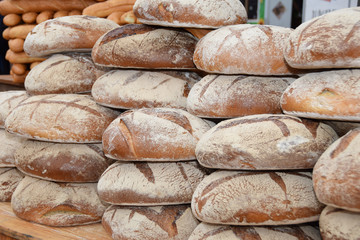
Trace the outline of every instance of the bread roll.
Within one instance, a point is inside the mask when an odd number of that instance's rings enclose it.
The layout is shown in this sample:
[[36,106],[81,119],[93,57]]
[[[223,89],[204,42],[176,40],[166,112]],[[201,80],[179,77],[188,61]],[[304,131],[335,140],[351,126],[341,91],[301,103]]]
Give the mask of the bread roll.
[[208,224],[203,222],[202,221],[195,229],[190,236],[188,240],[220,240],[218,239],[227,240],[243,240],[247,239],[262,240],[290,240],[288,239],[297,240],[321,240],[319,229],[315,227],[310,225],[306,225],[272,226],[263,227],[259,226],[229,226]]
[[352,70],[340,70],[311,73],[305,75],[299,78],[295,81],[285,90],[281,100],[281,106],[284,112],[291,115],[309,118],[324,119],[344,121],[351,121],[360,122],[360,104],[359,106],[360,96],[359,94],[360,90],[360,70],[356,69]]
[[73,10],[69,11],[68,15],[70,16],[75,15],[82,15],[82,11],[80,10]]
[[311,176],[311,172],[282,172],[234,171],[218,171],[209,175],[202,180],[194,192],[191,205],[193,213],[198,219],[204,222],[217,224],[238,225],[283,225],[296,224],[317,221],[324,206],[317,200],[313,189]]
[[106,17],[107,19],[111,20],[120,25],[121,21],[121,16],[126,12],[120,12],[116,11],[118,12],[113,12]]
[[26,77],[25,86],[27,93],[31,95],[48,94],[73,93],[79,93],[90,92],[93,84],[97,79],[107,71],[108,69],[96,67],[91,58],[91,54],[79,53],[73,53],[71,54],[55,54],[32,69]]
[[58,11],[57,11],[54,13],[53,18],[55,18],[67,16],[69,15],[69,11],[64,10],[60,10]]
[[12,64],[11,67],[11,71],[15,74],[21,75],[26,73],[27,71],[27,64],[22,64],[18,63],[16,64]]
[[138,17],[141,22],[145,24],[166,26],[175,27],[209,28],[218,28],[222,26],[240,24],[247,22],[247,13],[242,3],[237,0],[227,0],[223,1],[213,0],[191,0],[183,1],[171,0],[167,1],[157,0],[152,1],[144,0],[137,0],[133,7],[136,17]]
[[4,129],[0,129],[0,142],[1,146],[0,157],[0,168],[7,167],[15,167],[15,159],[14,155],[16,150],[22,148],[24,143],[26,139],[15,135],[7,133]]
[[146,108],[157,107],[164,107],[186,109],[186,100],[191,87],[201,78],[198,74],[191,72],[171,72],[169,71],[155,72],[136,70],[114,70],[98,78],[92,88],[92,95],[97,103],[106,106],[114,108],[122,108],[127,109],[148,107]]
[[134,4],[135,0],[106,0],[108,1],[93,4],[87,7],[83,10],[82,14],[85,15],[100,17],[106,17],[110,15],[111,13],[116,12],[126,12],[132,9]]
[[[87,16],[73,15],[75,16],[67,16],[48,20],[37,25],[28,35],[25,40],[24,47],[25,52],[30,56],[35,57],[39,57],[61,52],[76,51],[74,52],[80,51],[91,52],[91,50],[98,38],[108,31],[119,26],[119,25],[109,20],[105,19]],[[58,38],[60,34],[62,38]]]
[[22,19],[23,18],[19,15],[14,13],[11,13],[4,16],[3,21],[4,25],[8,26],[10,27],[15,26],[21,23]]
[[104,228],[111,236],[115,240],[126,239],[133,240],[137,239],[156,240],[183,240],[188,238],[199,222],[194,218],[188,205],[176,205],[174,206],[139,207],[133,207],[111,206],[105,212],[102,220],[102,224]]
[[88,224],[101,221],[102,216],[106,208],[99,199],[96,190],[96,183],[56,183],[26,176],[19,184],[13,194],[11,201],[12,210],[16,216],[24,220],[51,226],[71,226]]
[[37,22],[36,21],[36,20],[38,13],[36,12],[27,12],[23,14],[22,15],[22,19],[25,23],[29,24]]
[[148,206],[159,205],[169,205],[190,203],[193,192],[196,187],[205,176],[205,172],[195,160],[190,162],[176,162],[148,163],[144,162],[138,163],[116,163],[110,166],[102,175],[98,183],[98,191],[99,197],[104,201],[116,205]]
[[37,25],[33,24],[22,24],[20,25],[14,26],[10,28],[9,33],[9,35],[10,39],[21,38],[21,39],[25,39],[27,37],[28,33],[32,31],[32,29]]
[[356,122],[338,121],[333,121],[329,120],[331,121],[322,121],[326,124],[332,127],[338,135],[340,137],[344,136],[346,134],[351,130],[360,127],[360,122]]
[[196,156],[200,164],[206,167],[211,168],[253,170],[274,170],[297,169],[311,169],[321,155],[338,137],[334,130],[327,125],[316,121],[308,120],[285,115],[275,114],[260,114],[230,119],[219,123],[213,128],[204,134],[196,146]]
[[204,133],[209,130],[212,125],[209,123],[180,109],[162,108],[144,108],[136,110],[130,110],[123,113],[110,124],[103,134],[103,149],[107,157],[123,161],[171,161],[190,160],[195,159],[195,147],[197,142]]
[[20,103],[26,99],[27,99],[28,95],[27,95],[26,91],[20,90],[15,90],[11,91],[6,91],[0,92],[0,128],[4,128],[5,120],[10,112]]
[[44,58],[36,57],[30,57],[24,52],[13,52],[14,51],[10,50],[11,49],[7,50],[5,58],[7,60],[11,63],[16,64],[14,63],[26,64],[31,63],[37,61],[41,61],[45,60]]
[[315,166],[313,171],[314,189],[318,198],[321,202],[331,206],[346,209],[346,210],[360,212],[360,174],[359,170],[360,168],[360,150],[359,146],[360,142],[360,128],[352,130],[332,144],[321,156]]
[[53,11],[45,10],[46,11],[41,11],[43,12],[39,13],[36,19],[36,23],[39,24],[43,22],[53,18],[54,11],[53,13]]
[[12,197],[13,193],[20,182],[24,177],[24,175],[19,171],[15,168],[7,168],[1,167],[0,170],[0,202],[10,202]]
[[282,112],[280,105],[280,99],[283,92],[295,79],[289,78],[282,78],[268,77],[237,75],[207,75],[191,89],[187,101],[187,110],[191,113],[200,117],[211,118],[231,118],[255,114],[270,113],[278,114]]
[[10,32],[11,27],[9,27],[3,30],[5,31],[2,32],[2,36],[5,40],[9,40],[10,38],[9,34]]
[[106,66],[124,68],[136,68],[159,69],[196,69],[192,59],[197,39],[193,35],[184,30],[178,29],[170,29],[155,27],[139,24],[128,24],[108,32],[99,38],[92,51],[92,56],[95,63],[101,66]]
[[323,240],[344,239],[358,239],[360,235],[360,214],[358,213],[348,211],[336,208],[330,207],[332,206],[327,206],[322,212],[320,216],[319,222],[321,234]]
[[133,24],[137,23],[137,19],[138,20],[134,14],[133,10],[131,9],[132,10],[128,11],[122,15],[120,20],[120,24],[124,25],[127,24]]
[[210,73],[229,74],[271,75],[290,75],[299,72],[290,68],[285,61],[283,55],[283,50],[288,39],[289,35],[292,31],[291,29],[277,26],[265,25],[240,24],[220,28],[209,33],[199,40],[194,53],[193,59],[197,68]]
[[9,49],[13,51],[14,52],[22,52],[24,51],[23,47],[24,41],[24,39],[18,38],[14,38],[16,39],[11,39],[8,41]]
[[21,103],[10,113],[5,122],[5,127],[8,131],[26,137],[46,141],[72,143],[97,143],[101,142],[101,138],[104,130],[118,114],[117,112],[97,105],[90,96],[71,94],[51,94],[47,95],[40,95],[30,97]]
[[99,144],[62,144],[28,140],[24,143],[22,147],[17,149],[14,155],[16,167],[25,174],[38,178],[51,181],[62,182],[97,182],[102,174],[112,162],[104,156],[101,145]]
[[24,83],[26,77],[29,72],[28,70],[23,74],[19,75],[14,73],[10,70],[10,74],[12,78],[12,81],[15,83]]
[[346,8],[331,12],[305,22],[296,28],[291,34],[284,50],[284,56],[289,65],[295,68],[305,69],[328,68],[360,68],[360,33],[358,30],[358,23],[360,20],[359,7],[353,8]]

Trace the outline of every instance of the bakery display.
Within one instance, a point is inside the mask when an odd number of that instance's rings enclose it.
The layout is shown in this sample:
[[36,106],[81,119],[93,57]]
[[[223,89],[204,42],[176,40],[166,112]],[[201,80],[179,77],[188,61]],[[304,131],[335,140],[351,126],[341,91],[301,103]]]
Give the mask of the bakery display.
[[19,171],[16,168],[12,167],[6,168],[8,167],[1,167],[0,170],[0,202],[10,202],[12,196],[16,188],[20,182],[24,177],[24,175]]

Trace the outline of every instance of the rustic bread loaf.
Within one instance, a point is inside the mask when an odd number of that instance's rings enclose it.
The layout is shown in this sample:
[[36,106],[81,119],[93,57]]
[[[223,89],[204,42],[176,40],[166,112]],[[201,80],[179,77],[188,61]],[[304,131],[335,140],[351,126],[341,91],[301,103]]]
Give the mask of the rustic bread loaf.
[[220,28],[209,33],[199,40],[194,53],[193,59],[196,67],[206,72],[224,74],[239,74],[262,75],[291,75],[300,71],[290,68],[285,61],[283,55],[283,50],[288,37],[292,30],[291,29],[277,26],[263,25],[240,24]]
[[284,56],[288,64],[295,68],[307,69],[322,68],[360,68],[360,32],[357,31],[360,18],[360,7],[346,8],[331,12],[310,20],[300,25],[291,33],[284,49]]
[[322,121],[326,124],[332,127],[338,135],[340,137],[344,136],[346,134],[351,130],[360,127],[360,122],[356,122],[340,121],[334,121],[331,120],[327,121]]
[[88,224],[101,221],[102,216],[106,208],[102,203],[99,198],[96,191],[96,183],[56,183],[26,176],[19,184],[12,196],[11,203],[12,209],[15,215],[21,219],[46,225],[53,226],[71,226]]
[[128,24],[108,32],[99,38],[95,44],[92,51],[92,57],[96,65],[124,68],[166,69],[194,69],[196,68],[192,60],[197,38],[185,30],[177,29],[154,27],[141,24]]
[[67,93],[77,93],[90,92],[93,84],[100,76],[106,73],[106,69],[97,67],[93,62],[90,54],[82,53],[73,53],[71,54],[57,54],[53,55],[43,62],[39,64],[30,71],[25,80],[25,88],[28,94],[33,95]]
[[78,52],[80,51],[91,52],[92,48],[99,37],[106,33],[108,31],[118,27],[119,25],[109,20],[101,18],[78,15],[71,16],[66,16],[48,20],[37,25],[27,36],[24,43],[24,50],[29,56],[36,57],[44,56],[56,53],[72,51]]
[[191,212],[191,209],[189,205],[176,205],[172,206],[139,207],[133,206],[134,207],[113,206],[109,207],[105,212],[102,220],[102,224],[105,229],[111,236],[115,240],[127,239],[132,240],[138,240],[142,239],[151,240],[183,240],[188,238],[197,225],[198,222]]
[[358,213],[348,211],[341,209],[335,208],[328,205],[322,212],[320,216],[319,222],[321,234],[323,240],[344,239],[358,239],[360,235],[360,214]]
[[102,135],[107,126],[115,119],[118,113],[110,109],[97,105],[95,101],[89,96],[72,94],[50,94],[42,95],[32,96],[22,102],[10,113],[5,122],[5,127],[7,131],[29,138],[37,139],[45,141],[73,143],[92,143],[101,142]]
[[148,163],[144,162],[136,163],[116,163],[110,166],[102,175],[98,183],[98,191],[99,197],[104,201],[116,205],[150,206],[157,205],[169,205],[190,203],[194,189],[206,175],[205,170],[195,161],[189,162],[176,162]]
[[27,91],[19,90],[14,90],[12,91],[6,91],[0,92],[0,128],[4,128],[5,120],[11,111],[20,103],[25,100],[28,96],[26,92]]
[[319,201],[328,205],[353,211],[360,212],[360,157],[360,128],[357,128],[347,133],[347,134],[336,141],[323,153],[314,167],[313,173],[314,189],[319,200]]
[[218,239],[227,240],[243,240],[247,239],[256,240],[290,240],[288,239],[297,240],[321,240],[319,229],[313,226],[306,224],[300,225],[278,226],[230,226],[209,224],[202,222],[195,229],[190,236],[188,240],[220,240]]
[[3,167],[15,167],[15,163],[14,154],[17,149],[21,149],[26,139],[15,135],[7,133],[4,129],[0,129],[0,142],[1,146],[0,157],[0,168]]
[[20,182],[24,177],[24,175],[19,171],[15,168],[7,168],[1,167],[0,170],[0,202],[10,202],[13,193]]
[[292,116],[277,114],[260,114],[230,119],[221,122],[202,136],[196,147],[196,156],[200,164],[209,168],[256,170],[265,170],[306,169],[311,169],[321,155],[338,137],[334,130],[327,125],[316,121],[301,119]]
[[283,92],[295,79],[289,78],[263,77],[257,76],[233,75],[208,75],[203,78],[191,88],[187,101],[187,108],[188,112],[200,117],[211,118],[232,118],[236,117],[256,114],[271,113],[277,114],[282,113],[280,105],[280,99]]
[[305,75],[299,78],[295,81],[285,90],[281,99],[281,106],[284,112],[284,113],[308,118],[325,119],[345,121],[360,121],[360,104],[359,106],[360,96],[359,94],[360,90],[360,70],[355,69],[353,70],[340,70],[311,73]]
[[190,90],[195,83],[200,80],[200,76],[193,72],[157,71],[157,72],[137,70],[114,70],[104,75],[97,79],[92,88],[91,92],[94,99],[98,104],[114,108],[121,108],[126,109],[139,108],[164,107],[186,109],[186,100]]
[[212,124],[192,115],[185,111],[180,109],[162,108],[144,108],[136,110],[129,110],[123,113],[110,124],[104,132],[102,140],[103,144],[103,149],[107,157],[123,161],[174,161],[195,159],[195,148],[198,141],[202,135],[212,127]]
[[286,225],[310,222],[318,220],[323,206],[316,198],[312,184],[311,173],[294,171],[286,172],[277,172],[271,171],[267,172],[251,171],[216,171],[203,179],[195,190],[191,204],[193,213],[199,220],[209,223],[233,225]]
[[15,153],[15,163],[17,168],[24,173],[31,176],[42,179],[59,182],[97,182],[102,174],[112,162],[104,156],[102,149],[101,144],[63,144],[29,140],[24,143],[22,147],[17,149]]
[[232,25],[246,23],[247,21],[247,13],[242,3],[237,0],[227,0],[223,1],[213,0],[190,0],[184,1],[170,0],[166,1],[160,0],[155,0],[151,1],[145,0],[137,0],[134,5],[133,9],[136,16],[142,23],[152,25],[159,25],[173,27],[211,28],[218,28],[227,25]]

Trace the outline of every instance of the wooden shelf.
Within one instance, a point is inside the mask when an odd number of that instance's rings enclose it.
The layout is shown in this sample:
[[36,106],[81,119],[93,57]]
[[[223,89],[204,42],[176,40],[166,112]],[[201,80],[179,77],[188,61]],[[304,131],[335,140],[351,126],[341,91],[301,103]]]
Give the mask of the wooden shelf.
[[69,239],[74,240],[78,239],[85,240],[111,240],[112,238],[105,231],[100,223],[81,226],[71,227],[51,227],[29,222],[22,220],[15,216],[12,210],[9,202],[0,202],[0,234],[2,234],[16,239],[37,240],[46,240],[50,239],[55,240],[65,240]]
[[0,83],[16,86],[20,86],[20,87],[24,86],[24,83],[14,82],[11,76],[12,75],[0,75]]

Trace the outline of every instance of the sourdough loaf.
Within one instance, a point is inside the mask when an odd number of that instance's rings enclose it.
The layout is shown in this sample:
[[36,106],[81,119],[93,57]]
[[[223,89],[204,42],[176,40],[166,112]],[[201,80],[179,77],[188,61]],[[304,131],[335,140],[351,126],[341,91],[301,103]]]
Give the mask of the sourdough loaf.
[[108,32],[99,38],[92,50],[92,56],[95,64],[102,66],[106,66],[122,68],[135,68],[158,69],[196,69],[192,59],[195,47],[198,40],[193,35],[186,31],[181,29],[162,28],[153,26],[149,26],[141,24],[128,24]]
[[216,171],[203,179],[195,190],[191,204],[193,213],[198,219],[204,222],[210,223],[232,225],[286,225],[310,222],[318,220],[323,206],[316,198],[312,184],[311,173],[294,171],[288,172],[282,172],[234,171]]
[[15,90],[13,91],[8,91],[0,92],[0,128],[4,128],[5,120],[9,114],[12,110],[14,108],[20,103],[28,97],[26,91],[20,90]]
[[15,168],[7,168],[1,167],[0,170],[0,202],[10,202],[13,193],[20,182],[24,177],[24,175],[19,171]]
[[322,121],[326,124],[332,127],[338,135],[340,137],[344,136],[346,134],[351,130],[360,127],[360,122],[356,122],[340,121],[334,121],[331,120],[327,121]]
[[99,37],[106,33],[108,31],[118,27],[119,25],[110,20],[94,17],[79,15],[75,15],[73,16],[66,16],[48,20],[37,25],[28,35],[25,40],[24,46],[24,50],[29,56],[36,57],[44,56],[56,53],[77,51],[91,52],[92,48]]
[[6,132],[4,129],[0,129],[0,143],[1,147],[0,156],[0,168],[3,167],[15,167],[15,163],[14,154],[17,149],[21,149],[26,139]]
[[98,189],[99,197],[104,201],[116,205],[150,206],[157,205],[168,205],[190,203],[193,192],[196,187],[205,176],[205,172],[195,160],[190,162],[176,162],[148,163],[144,162],[136,163],[116,163],[110,166],[102,175],[98,183]]
[[119,115],[107,128],[104,132],[102,140],[103,144],[103,149],[107,157],[123,161],[174,161],[195,159],[195,146],[202,135],[212,127],[212,124],[185,111],[180,109],[162,108],[144,108],[136,110],[129,110]]
[[338,138],[334,130],[327,125],[316,121],[301,119],[292,116],[277,114],[260,114],[230,119],[221,122],[202,136],[196,147],[196,156],[200,164],[206,167],[213,168],[232,169],[257,170],[312,169],[320,155]]
[[314,189],[319,200],[327,205],[345,209],[352,211],[360,212],[360,157],[359,159],[360,153],[360,128],[352,130],[336,141],[323,153],[314,167],[313,173]]
[[121,108],[126,109],[139,108],[164,107],[186,109],[186,100],[190,90],[195,83],[200,79],[200,76],[193,72],[157,71],[158,72],[135,70],[114,70],[97,79],[92,88],[91,92],[94,99],[98,104],[114,108]]
[[15,215],[21,219],[46,225],[53,226],[71,226],[88,224],[101,221],[102,216],[106,208],[102,203],[99,198],[96,191],[96,183],[56,183],[26,176],[19,184],[12,196],[11,203],[12,209]]
[[105,229],[111,236],[115,240],[127,239],[136,240],[144,239],[149,240],[183,240],[188,238],[197,225],[198,222],[191,212],[191,209],[189,205],[174,205],[172,206],[137,207],[135,206],[111,206],[106,210],[102,219],[102,224]]
[[41,95],[31,96],[16,107],[6,119],[5,123],[5,127],[7,131],[29,138],[37,139],[45,141],[75,143],[80,143],[101,142],[102,135],[107,126],[114,120],[118,113],[110,109],[98,105],[90,96],[73,94],[50,94],[46,95]]
[[242,3],[237,0],[227,0],[223,1],[213,0],[188,0],[184,1],[170,0],[166,1],[160,0],[146,1],[148,0],[137,0],[134,5],[133,9],[135,15],[142,23],[152,25],[159,25],[173,27],[209,28],[218,28],[222,26],[240,24],[247,22],[247,13]]

